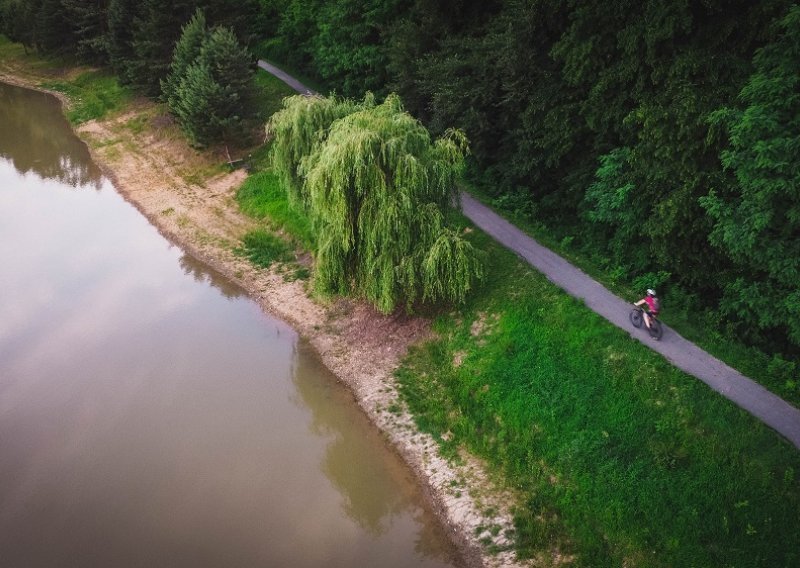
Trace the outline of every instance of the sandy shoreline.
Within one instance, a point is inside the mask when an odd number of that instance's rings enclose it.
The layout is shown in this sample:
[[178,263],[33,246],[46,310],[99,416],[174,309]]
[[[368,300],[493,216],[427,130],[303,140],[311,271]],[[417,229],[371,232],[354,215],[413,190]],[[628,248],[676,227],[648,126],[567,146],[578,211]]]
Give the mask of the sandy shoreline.
[[[326,306],[309,298],[303,280],[287,281],[280,273],[257,268],[232,252],[243,234],[258,224],[240,213],[233,196],[247,175],[242,171],[212,173],[223,159],[191,149],[153,103],[139,99],[123,114],[109,119],[84,123],[76,132],[87,144],[93,157],[122,196],[137,208],[166,238],[242,287],[266,312],[287,322],[315,348],[325,365],[350,388],[359,405],[415,473],[427,501],[449,533],[469,566],[505,567],[531,565],[516,560],[512,552],[489,553],[489,548],[507,549],[506,531],[512,528],[509,497],[491,486],[477,461],[466,457],[463,465],[455,467],[440,457],[436,443],[429,435],[419,432],[398,396],[393,373],[409,346],[430,334],[429,321],[403,315],[383,316],[361,302],[339,298]],[[36,82],[31,76],[0,71],[0,81],[35,88]],[[69,105],[63,94],[57,98]],[[559,562],[551,557],[546,564]]]

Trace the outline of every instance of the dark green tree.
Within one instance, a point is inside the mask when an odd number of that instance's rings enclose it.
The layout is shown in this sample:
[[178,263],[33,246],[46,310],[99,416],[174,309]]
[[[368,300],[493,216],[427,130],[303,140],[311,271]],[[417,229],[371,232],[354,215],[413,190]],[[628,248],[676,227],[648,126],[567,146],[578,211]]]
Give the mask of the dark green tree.
[[133,56],[127,66],[127,74],[134,86],[149,96],[155,97],[160,94],[160,81],[167,76],[174,46],[180,35],[181,26],[188,21],[195,9],[196,3],[192,0],[178,0],[166,3],[155,0],[144,0],[137,10],[138,14],[132,22],[133,34],[130,45],[133,51]]
[[198,9],[189,21],[182,29],[182,34],[175,46],[173,53],[168,76],[161,82],[162,98],[167,102],[170,109],[174,112],[178,105],[178,88],[190,65],[199,57],[203,43],[209,35],[203,10]]
[[38,50],[46,52],[57,52],[68,53],[74,49],[75,41],[67,10],[61,0],[37,0],[34,4],[38,5],[35,15],[34,36],[34,45]]
[[137,0],[110,0],[108,11],[108,32],[107,45],[109,62],[114,70],[119,75],[122,82],[130,85],[134,80],[132,71],[135,67],[135,54],[133,46],[133,23],[139,19],[143,5]]
[[317,22],[317,31],[312,42],[312,55],[314,68],[324,80],[337,86],[344,96],[356,96],[366,91],[385,92],[388,77],[386,73],[387,61],[383,30],[387,29],[395,18],[400,0],[340,0],[323,3],[315,14]]
[[109,55],[108,18],[109,0],[61,0],[66,9],[76,40],[77,55],[83,60],[97,64],[107,64]]
[[755,70],[738,97],[740,105],[723,108],[711,116],[712,123],[726,127],[731,145],[720,154],[724,167],[735,176],[735,183],[716,187],[702,202],[714,224],[710,240],[733,259],[740,272],[724,289],[723,311],[752,325],[762,328],[787,329],[795,345],[800,345],[800,6],[793,6],[780,22],[781,33],[777,39],[758,51],[753,60]]
[[253,70],[250,64],[251,56],[246,48],[240,44],[231,29],[222,27],[213,30],[204,40],[198,56],[188,67],[175,92],[173,110],[187,135],[195,145],[204,146],[216,142],[242,142],[247,136],[255,118]]

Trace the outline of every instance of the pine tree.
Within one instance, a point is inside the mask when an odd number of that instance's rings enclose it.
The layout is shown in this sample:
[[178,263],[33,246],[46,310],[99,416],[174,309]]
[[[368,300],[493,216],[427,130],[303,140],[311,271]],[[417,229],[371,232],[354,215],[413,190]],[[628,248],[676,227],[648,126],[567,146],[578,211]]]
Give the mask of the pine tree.
[[76,42],[72,33],[68,13],[60,0],[37,0],[38,7],[35,18],[34,44],[38,50],[48,52],[67,52],[71,50]]
[[167,102],[170,109],[174,112],[178,105],[178,88],[190,65],[199,57],[202,46],[209,33],[207,29],[205,16],[202,10],[198,9],[187,24],[183,27],[181,36],[174,48],[169,74],[166,79],[161,81],[162,98]]
[[107,63],[109,54],[108,19],[109,0],[61,0],[67,11],[77,43],[77,55],[84,60],[94,63],[102,64]]
[[180,35],[181,26],[188,21],[194,10],[195,3],[191,0],[176,0],[166,3],[155,0],[144,0],[137,10],[139,15],[132,21],[133,33],[131,44],[133,51],[133,57],[128,66],[128,71],[132,84],[149,96],[157,97],[160,93],[160,81],[167,76],[174,46]]
[[[247,136],[247,132],[255,116],[253,70],[250,65],[251,57],[248,51],[241,46],[230,28],[217,28],[206,35],[202,42],[199,53],[186,69],[170,99],[170,106],[193,144],[203,146],[219,141],[232,142]],[[196,40],[199,25],[185,27],[185,34],[193,37],[186,39],[185,46]],[[175,51],[177,56],[184,57],[187,53]]]
[[110,0],[108,11],[108,38],[107,42],[108,56],[111,66],[120,77],[121,81],[126,84],[133,83],[133,72],[135,57],[133,46],[133,22],[139,18],[143,5],[137,0]]

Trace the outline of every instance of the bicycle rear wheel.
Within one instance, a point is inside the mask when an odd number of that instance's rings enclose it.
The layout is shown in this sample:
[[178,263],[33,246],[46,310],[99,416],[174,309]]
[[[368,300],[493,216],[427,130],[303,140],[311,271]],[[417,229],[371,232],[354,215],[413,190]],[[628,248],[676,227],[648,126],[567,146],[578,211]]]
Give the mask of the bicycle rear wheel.
[[656,318],[651,318],[650,327],[650,335],[657,340],[661,339],[663,335],[663,328],[660,322]]

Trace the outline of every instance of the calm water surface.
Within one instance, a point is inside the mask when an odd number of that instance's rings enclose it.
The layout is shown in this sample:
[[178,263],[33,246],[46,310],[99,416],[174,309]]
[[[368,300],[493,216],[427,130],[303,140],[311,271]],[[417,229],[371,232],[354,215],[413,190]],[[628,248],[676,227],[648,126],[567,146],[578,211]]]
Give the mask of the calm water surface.
[[343,389],[290,327],[266,316],[238,289],[164,240],[146,220],[117,194],[70,131],[54,99],[41,94],[0,84],[0,564],[5,568],[56,567],[238,567],[325,566],[436,567],[457,565],[456,557],[438,524],[424,506],[407,469],[386,446]]

